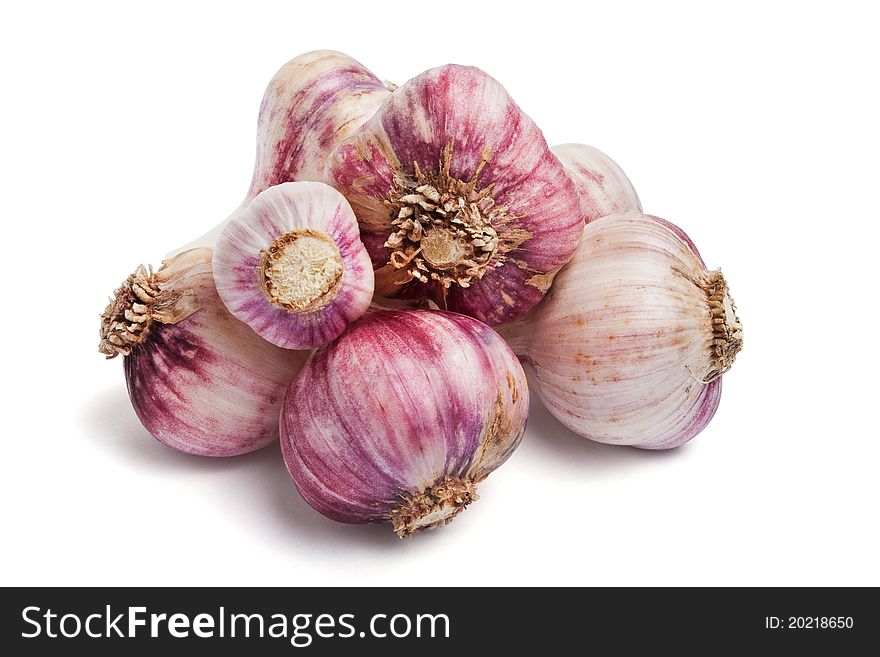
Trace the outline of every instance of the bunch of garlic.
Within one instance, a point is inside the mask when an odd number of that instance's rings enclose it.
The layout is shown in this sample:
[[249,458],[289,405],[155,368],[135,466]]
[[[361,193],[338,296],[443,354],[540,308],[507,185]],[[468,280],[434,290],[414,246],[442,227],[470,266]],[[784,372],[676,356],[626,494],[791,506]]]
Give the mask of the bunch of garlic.
[[122,354],[130,398],[145,428],[160,441],[182,451],[209,456],[231,456],[261,448],[281,437],[282,452],[294,483],[306,501],[326,516],[344,522],[389,522],[400,536],[445,524],[477,498],[476,485],[509,458],[525,432],[529,393],[521,361],[533,369],[536,393],[552,413],[574,432],[597,441],[653,449],[675,448],[705,428],[719,404],[721,381],[742,346],[742,328],[724,276],[706,268],[692,241],[672,223],[643,213],[634,187],[618,165],[596,149],[575,143],[549,148],[541,132],[496,80],[477,68],[451,65],[429,70],[398,87],[386,85],[362,65],[341,53],[318,51],[292,59],[271,80],[259,112],[256,167],[243,205],[213,230],[170,257],[157,272],[141,266],[123,282],[102,316],[100,351],[110,358]]

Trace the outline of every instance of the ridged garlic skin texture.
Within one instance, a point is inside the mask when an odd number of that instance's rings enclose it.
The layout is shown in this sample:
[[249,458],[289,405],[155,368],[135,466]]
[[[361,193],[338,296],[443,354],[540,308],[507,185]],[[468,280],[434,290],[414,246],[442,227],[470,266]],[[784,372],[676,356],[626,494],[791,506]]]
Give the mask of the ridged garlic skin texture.
[[546,300],[519,326],[513,327],[512,346],[534,366],[539,396],[551,413],[576,433],[600,442],[656,449],[673,448],[691,439],[709,423],[720,402],[721,378],[706,384],[701,382],[711,369],[709,357],[714,330],[705,292],[680,272],[697,277],[706,269],[682,232],[667,222],[639,214],[610,215],[587,225],[580,247],[570,263],[558,276]]
[[310,505],[329,518],[346,523],[389,522],[391,512],[403,501],[449,478],[480,482],[512,454],[523,436],[528,410],[527,382],[520,363],[499,335],[483,324],[465,316],[441,311],[371,309],[335,342],[315,352],[290,387],[281,416],[282,447],[287,465],[297,488]]
[[[584,226],[577,192],[535,123],[518,107],[499,82],[475,67],[448,65],[425,72],[399,87],[361,128],[335,150],[327,164],[327,181],[346,195],[361,223],[362,237],[377,270],[387,270],[396,250],[401,274],[414,273],[394,289],[402,298],[436,298],[440,282],[431,275],[465,281],[449,285],[440,304],[493,325],[519,318],[542,299],[555,274],[571,257]],[[492,230],[482,234],[466,223],[455,226],[469,234],[461,236],[462,261],[473,263],[454,272],[429,255],[428,241],[445,227],[461,203],[470,211],[473,203]],[[438,204],[430,196],[453,189],[442,217],[433,209],[426,210],[421,241],[391,247],[388,239],[407,228],[391,223],[396,219]],[[435,180],[423,194],[416,189],[419,179],[435,177],[446,169],[440,184]],[[492,254],[488,263],[479,260],[484,245]],[[401,181],[414,183],[401,190]],[[418,269],[420,257],[428,262]],[[420,243],[422,252],[413,252]]]
[[[323,50],[305,53],[289,61],[273,77],[264,94],[259,110],[255,164],[251,184],[241,207],[246,206],[257,194],[274,185],[292,181],[322,181],[326,162],[332,150],[372,116],[390,92],[376,76],[351,57],[335,51]],[[190,248],[212,246],[224,225],[224,221],[204,235],[171,253],[169,257]]]
[[183,253],[166,263],[156,275],[164,299],[182,294],[191,296],[198,310],[176,324],[152,324],[148,337],[123,360],[129,394],[136,413],[146,430],[162,443],[184,452],[206,456],[231,456],[250,452],[268,445],[278,438],[277,418],[286,388],[307,357],[308,353],[280,349],[263,340],[244,324],[232,317],[218,297],[212,278],[210,249],[195,249]]
[[256,161],[254,175],[247,198],[251,198],[271,186],[294,180],[322,181],[325,164],[332,150],[373,115],[390,92],[375,75],[354,59],[339,52],[323,50],[306,53],[291,60],[276,73],[265,92],[259,113]]
[[586,222],[590,222],[607,215],[631,212],[641,212],[641,205],[634,186],[618,164],[608,156],[597,149],[587,145],[570,143],[556,146],[551,149],[558,158],[576,187]]
[[[292,182],[275,186],[261,193],[250,203],[230,218],[220,235],[214,248],[213,270],[218,292],[232,314],[274,345],[290,349],[309,349],[324,345],[339,336],[348,324],[366,312],[372,299],[374,278],[370,259],[359,237],[358,222],[342,194],[326,184],[313,182]],[[329,255],[340,269],[337,281],[312,308],[296,311],[272,304],[263,285],[262,261],[264,253],[282,236],[310,231],[319,247],[322,241],[337,252]],[[303,283],[323,272],[308,271],[321,263],[314,256],[310,262],[299,263],[286,274],[289,284]]]

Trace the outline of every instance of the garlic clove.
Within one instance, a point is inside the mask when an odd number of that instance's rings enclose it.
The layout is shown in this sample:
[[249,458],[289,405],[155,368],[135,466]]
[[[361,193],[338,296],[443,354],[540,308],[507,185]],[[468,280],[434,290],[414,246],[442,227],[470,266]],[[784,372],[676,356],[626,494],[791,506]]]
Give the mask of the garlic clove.
[[296,487],[310,505],[329,518],[346,523],[389,522],[401,537],[447,523],[476,498],[475,486],[509,458],[523,436],[528,409],[528,386],[520,363],[501,337],[487,326],[466,316],[439,311],[371,309],[332,344],[315,351],[288,391],[281,415],[282,451]]
[[213,271],[218,293],[232,314],[274,345],[289,349],[308,349],[320,346],[336,338],[348,324],[366,311],[373,296],[374,276],[369,257],[360,240],[356,218],[342,195],[326,184],[313,182],[289,182],[269,188],[231,218],[218,238],[213,257]]
[[[278,438],[277,416],[286,387],[305,361],[308,353],[281,349],[266,342],[229,314],[216,292],[211,271],[211,249],[193,249],[164,262],[157,272],[141,267],[121,285],[102,317],[100,351],[110,358],[123,355],[125,376],[131,402],[144,428],[160,442],[184,452],[206,456],[233,456],[262,448]],[[124,315],[136,306],[142,309],[134,325]]]
[[570,143],[555,146],[551,149],[560,161],[576,187],[586,223],[608,215],[629,212],[641,212],[641,205],[635,189],[627,176],[616,162],[599,150],[587,145]]
[[[349,56],[335,51],[322,50],[305,53],[289,61],[275,74],[264,93],[259,112],[255,166],[250,187],[242,203],[243,207],[261,192],[274,185],[292,181],[322,181],[324,166],[332,150],[362,125],[391,93],[379,79],[361,64]],[[206,234],[171,253],[169,257],[189,248],[212,247],[226,222],[222,222]]]
[[[542,299],[556,271],[570,259],[584,226],[577,191],[534,122],[522,112],[498,82],[477,68],[450,65],[427,71],[398,88],[363,126],[331,154],[325,173],[327,181],[343,193],[354,208],[377,274],[377,290],[406,298],[430,298],[443,307],[472,316],[493,325],[518,318]],[[411,239],[411,230],[393,223],[402,212],[422,219],[427,231],[416,240]],[[395,270],[429,272],[401,282]]]
[[725,280],[719,271],[708,271],[690,239],[677,226],[652,216],[628,213],[604,217],[587,225],[582,242],[570,263],[559,273],[547,298],[526,317],[500,329],[516,353],[534,368],[538,394],[549,411],[574,432],[596,441],[654,449],[673,448],[693,438],[709,423],[720,402],[721,376],[729,370],[742,346],[742,327]]

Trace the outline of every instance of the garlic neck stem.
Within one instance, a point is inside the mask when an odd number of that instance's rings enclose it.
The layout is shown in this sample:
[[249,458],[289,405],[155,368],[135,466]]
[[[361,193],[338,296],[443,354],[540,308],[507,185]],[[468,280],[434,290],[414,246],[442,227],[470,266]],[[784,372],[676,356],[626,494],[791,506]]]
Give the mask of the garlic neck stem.
[[326,306],[336,295],[341,285],[344,270],[339,249],[329,235],[321,231],[310,229],[296,229],[280,236],[261,254],[260,277],[262,288],[269,301],[274,305],[292,312],[305,313],[317,311]]
[[477,498],[474,482],[469,477],[453,479],[447,478],[438,484],[427,488],[423,491],[404,498],[403,502],[390,513],[394,531],[403,539],[416,532],[446,525],[469,504]]
[[241,204],[231,215],[199,237],[168,253],[165,258],[169,260],[186,251],[197,248],[213,248],[220,234],[227,223],[240,209],[246,207],[252,198],[248,196]]

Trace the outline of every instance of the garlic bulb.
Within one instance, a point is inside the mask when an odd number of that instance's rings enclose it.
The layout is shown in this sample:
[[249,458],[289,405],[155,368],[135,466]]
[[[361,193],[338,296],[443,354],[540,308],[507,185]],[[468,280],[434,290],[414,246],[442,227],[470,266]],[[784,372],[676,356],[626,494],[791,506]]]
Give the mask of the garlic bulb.
[[719,405],[722,375],[729,370],[742,346],[742,328],[725,280],[719,271],[708,271],[692,243],[680,229],[662,219],[634,213],[607,216],[588,224],[574,258],[560,273],[545,301],[522,320],[502,329],[515,352],[534,367],[538,394],[549,411],[577,434],[602,442],[656,449],[672,448],[690,440],[706,426]]
[[314,51],[298,56],[283,66],[268,84],[259,113],[256,164],[248,198],[252,198],[269,187],[293,180],[322,181],[325,164],[332,150],[374,114],[390,92],[378,78],[361,64],[347,55],[332,51]]
[[357,221],[345,198],[331,186],[314,182],[289,182],[266,189],[227,222],[214,247],[213,272],[218,293],[231,313],[272,344],[289,349],[308,349],[323,345],[339,336],[348,324],[366,311],[372,298],[374,278],[370,259],[360,240]]
[[125,375],[132,405],[146,430],[162,443],[188,453],[209,456],[230,456],[257,450],[278,438],[277,419],[284,391],[309,354],[281,349],[270,344],[229,314],[219,298],[212,279],[210,248],[187,251],[168,261],[156,272],[140,266],[119,288],[101,318],[100,351],[109,358],[123,354]]
[[630,180],[616,162],[599,150],[587,145],[570,143],[556,146],[551,149],[563,165],[567,173],[573,182],[580,198],[581,207],[587,222],[612,214],[628,212],[641,212],[641,205],[637,194]]
[[576,190],[533,121],[523,113],[498,82],[477,68],[449,65],[425,72],[399,87],[364,125],[333,152],[327,166],[326,179],[347,197],[360,221],[362,237],[376,268],[377,295],[433,299],[438,305],[494,325],[513,320],[538,303],[548,289],[556,272],[570,259],[584,227]]
[[390,522],[400,537],[445,524],[476,498],[475,487],[510,456],[523,436],[528,408],[527,383],[520,363],[498,334],[474,319],[444,311],[371,309],[336,341],[314,353],[290,386],[281,415],[282,448],[287,466],[298,490],[310,505],[329,518],[346,523]]
[[[267,188],[288,181],[322,181],[325,164],[331,151],[365,122],[391,93],[382,82],[360,63],[342,53],[324,50],[305,53],[291,60],[276,73],[265,91],[259,111],[256,158],[252,181],[242,207]],[[172,254],[199,246],[212,246],[224,223]]]

